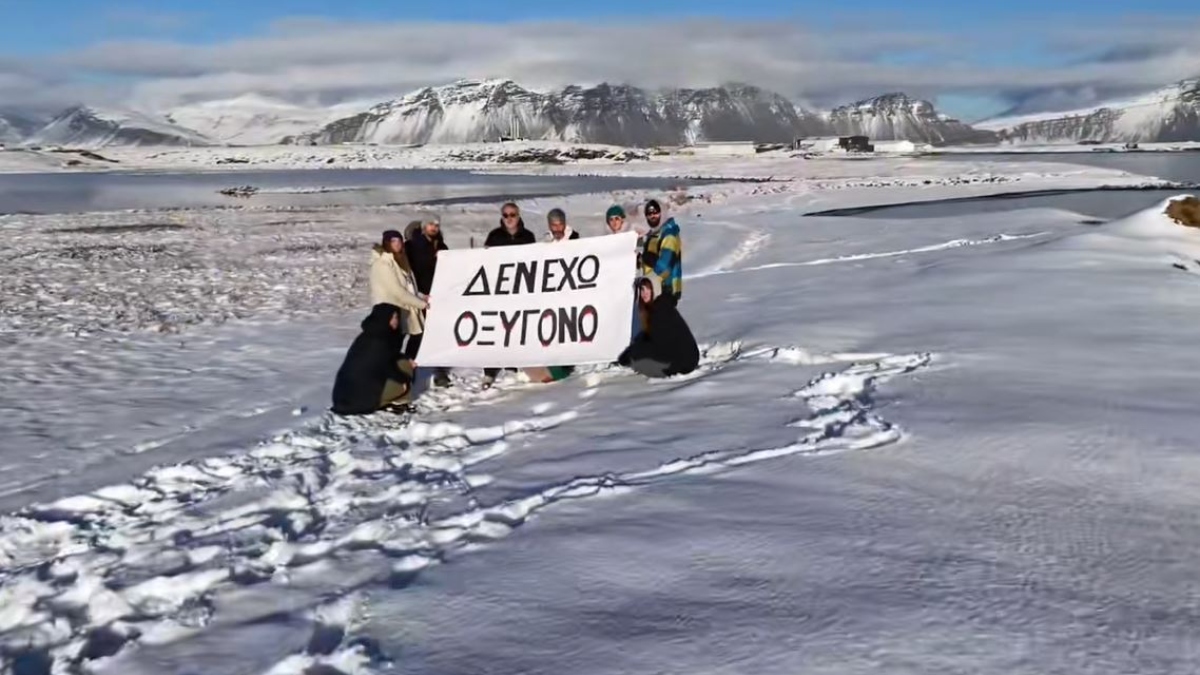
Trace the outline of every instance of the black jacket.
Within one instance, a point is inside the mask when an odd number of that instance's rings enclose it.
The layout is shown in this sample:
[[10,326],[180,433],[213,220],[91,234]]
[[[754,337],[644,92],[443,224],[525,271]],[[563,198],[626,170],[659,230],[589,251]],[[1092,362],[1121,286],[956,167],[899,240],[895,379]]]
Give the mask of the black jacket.
[[533,232],[525,228],[524,221],[520,219],[518,228],[515,234],[510,234],[502,224],[490,232],[485,240],[484,247],[489,247],[530,244],[536,243],[537,240]]
[[651,304],[648,317],[649,330],[641,332],[619,358],[621,365],[627,365],[633,361],[647,359],[669,364],[664,376],[678,375],[690,373],[698,367],[700,355],[698,345],[686,322],[678,310],[675,296],[661,293]]
[[362,323],[362,331],[352,343],[336,376],[332,397],[334,413],[345,415],[368,414],[378,410],[386,381],[390,379],[400,383],[408,383],[412,379],[400,369],[397,362],[404,356],[402,347],[403,333],[399,330],[393,330],[389,324],[390,316],[401,309],[393,305],[381,303],[374,306],[370,314]]
[[438,251],[449,250],[439,232],[435,240],[431,241],[422,233],[418,232],[407,244],[406,251],[419,292],[429,295],[435,271]]

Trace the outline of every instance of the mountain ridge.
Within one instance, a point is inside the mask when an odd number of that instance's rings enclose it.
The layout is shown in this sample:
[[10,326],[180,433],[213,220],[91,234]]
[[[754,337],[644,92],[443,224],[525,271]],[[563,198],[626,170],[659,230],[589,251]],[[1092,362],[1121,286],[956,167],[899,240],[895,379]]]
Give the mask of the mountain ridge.
[[874,140],[907,140],[934,145],[1013,143],[1200,141],[1200,80],[1189,80],[1133,98],[1071,111],[999,117],[970,125],[937,111],[934,103],[893,91],[822,111],[807,108],[776,92],[748,84],[730,83],[715,87],[646,89],[626,84],[573,85],[542,91],[527,88],[510,79],[499,79],[465,80],[418,89],[398,97],[373,103],[354,102],[330,106],[302,105],[252,92],[231,98],[181,105],[162,111],[72,106],[35,130],[36,122],[0,111],[0,143],[102,147],[108,145],[248,145],[349,143],[382,144],[460,143],[497,140],[508,137],[633,146],[684,145],[702,141],[747,141],[785,143],[803,136],[865,135]]
[[834,108],[827,115],[834,132],[840,135],[865,135],[874,140],[908,140],[937,145],[945,145],[957,143],[982,143],[995,142],[996,136],[993,132],[977,129],[952,117],[938,113],[932,103],[925,100],[912,98],[901,92],[891,92]]
[[231,98],[214,100],[173,107],[162,113],[167,122],[189,129],[220,143],[238,145],[262,145],[281,144],[286,137],[301,134],[351,112],[350,105],[357,109],[358,104],[343,104],[332,106],[306,106],[252,92]]
[[157,115],[131,109],[101,108],[91,106],[77,105],[64,110],[24,141],[25,145],[44,145],[100,148],[111,145],[136,146],[175,146],[186,145],[206,146],[219,144],[199,132],[176,125]]
[[1072,110],[997,117],[978,123],[977,128],[995,131],[1002,141],[1015,144],[1082,142],[1117,143],[1164,142],[1179,142],[1200,140],[1200,78],[1192,78],[1159,88],[1138,96],[1114,100]]

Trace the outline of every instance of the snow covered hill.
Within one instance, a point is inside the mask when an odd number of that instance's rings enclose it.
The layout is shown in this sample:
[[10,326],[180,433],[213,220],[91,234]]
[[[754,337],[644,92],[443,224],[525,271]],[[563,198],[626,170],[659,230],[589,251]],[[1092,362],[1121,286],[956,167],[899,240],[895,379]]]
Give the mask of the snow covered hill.
[[910,140],[939,145],[995,142],[996,136],[992,132],[978,130],[960,121],[938,113],[931,102],[913,99],[902,93],[891,93],[834,108],[827,117],[834,132],[840,135],[865,135],[874,140]]
[[0,144],[15,144],[25,140],[45,123],[23,113],[6,111],[0,111]]
[[27,146],[66,146],[80,148],[97,148],[107,146],[181,146],[185,145],[202,146],[214,144],[212,140],[197,131],[172,123],[163,116],[131,110],[104,109],[87,106],[75,106],[63,112],[25,140]]
[[[684,88],[649,90],[627,85],[569,86],[549,92],[535,91],[508,79],[491,80],[464,80],[442,86],[425,88],[393,100],[372,105],[350,102],[326,107],[301,105],[255,94],[179,106],[161,113],[78,106],[68,109],[36,133],[10,124],[8,141],[24,140],[32,144],[96,147],[108,145],[238,145],[363,143],[368,144],[438,144],[494,141],[506,137],[629,146],[680,145],[699,141],[743,140],[786,143],[798,137],[857,133],[881,140],[901,139],[936,144],[987,142],[995,137],[937,113],[929,102],[910,99],[902,94],[890,94],[822,113],[799,106],[781,94],[742,84],[696,89]],[[0,139],[6,129],[0,117]]]
[[790,141],[796,133],[817,133],[823,129],[819,116],[799,109],[784,97],[755,87],[735,85],[705,89],[676,89],[654,92],[626,85],[571,86],[552,92],[535,92],[509,80],[464,80],[443,86],[425,88],[393,101],[384,102],[360,114],[336,121],[300,140],[319,144],[347,142],[390,144],[423,143],[455,143],[497,140],[504,136],[624,145],[674,145],[696,140],[729,140]]
[[354,103],[328,107],[304,106],[273,98],[254,94],[247,94],[236,98],[203,102],[169,109],[165,115],[165,121],[198,133],[217,142],[233,145],[268,145],[281,143],[285,138],[309,132],[333,120],[351,113]]
[[1185,81],[1136,97],[1078,110],[994,118],[977,124],[978,128],[996,131],[1002,139],[1010,142],[1031,144],[1087,141],[1104,142],[1175,142],[1200,140],[1200,79]]

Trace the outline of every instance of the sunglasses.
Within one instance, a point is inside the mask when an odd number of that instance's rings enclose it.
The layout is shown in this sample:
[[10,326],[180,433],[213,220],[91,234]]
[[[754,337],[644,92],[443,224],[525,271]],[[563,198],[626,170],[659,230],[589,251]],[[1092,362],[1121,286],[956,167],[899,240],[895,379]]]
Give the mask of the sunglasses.
[[519,214],[515,212],[502,212],[502,214],[501,214],[503,218],[515,218],[519,216]]
[[654,210],[648,210],[644,212],[646,216],[654,216],[659,215],[662,213],[660,211]]

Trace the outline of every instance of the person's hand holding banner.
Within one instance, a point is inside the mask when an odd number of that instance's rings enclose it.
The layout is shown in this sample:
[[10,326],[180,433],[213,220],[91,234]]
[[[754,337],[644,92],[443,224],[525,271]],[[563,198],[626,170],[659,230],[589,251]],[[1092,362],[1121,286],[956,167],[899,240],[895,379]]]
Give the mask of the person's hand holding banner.
[[636,247],[637,234],[628,233],[539,245],[441,251],[429,296],[439,296],[439,308],[428,310],[420,357],[424,365],[439,367],[529,367],[612,362],[628,344],[635,269],[628,256]]

